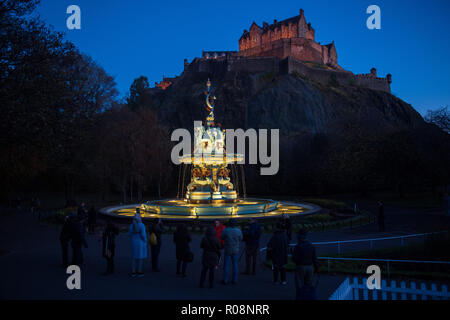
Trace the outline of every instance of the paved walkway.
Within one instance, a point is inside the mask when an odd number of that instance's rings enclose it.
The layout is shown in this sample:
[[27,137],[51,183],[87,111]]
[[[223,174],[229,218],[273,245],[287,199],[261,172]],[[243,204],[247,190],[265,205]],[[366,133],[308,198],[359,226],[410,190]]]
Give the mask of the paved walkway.
[[[121,233],[117,239],[116,260],[116,274],[112,276],[100,276],[105,268],[105,261],[101,257],[101,243],[98,235],[87,235],[89,248],[84,250],[86,265],[82,270],[82,290],[67,290],[66,285],[67,275],[60,265],[59,227],[40,223],[29,213],[18,213],[0,217],[0,250],[7,250],[8,253],[0,256],[0,273],[2,278],[0,286],[0,299],[254,299],[258,300],[271,299],[294,299],[295,291],[292,273],[288,273],[288,284],[284,286],[273,284],[270,270],[259,265],[256,277],[240,275],[238,285],[221,285],[222,269],[217,270],[215,289],[199,289],[198,285],[201,263],[201,251],[199,247],[201,235],[193,235],[192,248],[195,254],[194,262],[188,266],[188,278],[179,278],[175,276],[174,246],[171,235],[164,235],[161,256],[160,273],[151,273],[148,260],[145,269],[146,273],[144,278],[131,278],[127,275],[130,270],[129,243],[127,234]],[[387,233],[378,233],[376,225],[371,225],[337,231],[310,233],[310,239],[315,242],[386,236],[428,231],[435,225],[449,225],[449,218],[438,213],[416,212],[414,210],[400,209],[391,214],[389,208],[386,208]],[[342,275],[333,276],[324,274],[320,278],[318,293],[319,299],[326,299],[346,277]],[[336,248],[319,248],[319,254],[328,253]],[[261,245],[266,245],[269,235],[264,234]],[[361,246],[351,250],[362,250]],[[243,258],[241,262],[241,270],[244,264]]]

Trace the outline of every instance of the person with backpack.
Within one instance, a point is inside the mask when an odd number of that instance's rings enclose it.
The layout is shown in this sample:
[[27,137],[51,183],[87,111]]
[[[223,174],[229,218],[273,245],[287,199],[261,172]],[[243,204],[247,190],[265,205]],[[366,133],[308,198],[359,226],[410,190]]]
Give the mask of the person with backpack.
[[288,239],[285,231],[282,225],[277,224],[273,235],[269,241],[267,245],[268,254],[272,262],[273,276],[273,280],[274,284],[277,284],[279,278],[281,284],[285,285],[287,284],[286,277],[286,268],[289,246]]
[[114,274],[114,266],[115,244],[115,238],[119,233],[119,229],[113,224],[111,220],[108,220],[107,225],[103,233],[102,238],[102,250],[103,256],[107,262],[107,266],[106,271],[103,275]]
[[241,230],[237,227],[234,219],[230,219],[227,226],[221,235],[221,239],[224,240],[224,277],[222,283],[227,285],[228,281],[230,262],[232,265],[232,283],[237,285],[238,277],[238,272],[240,241],[242,241],[243,237]]
[[319,265],[315,248],[309,241],[306,240],[307,231],[302,228],[298,233],[298,242],[293,251],[292,258],[293,261],[296,265],[295,278],[297,294],[298,299],[314,300],[316,295],[313,285],[313,281],[314,271],[318,272]]
[[200,279],[200,288],[203,288],[204,282],[206,278],[207,273],[209,272],[209,288],[214,288],[214,273],[217,266],[219,262],[220,252],[222,247],[221,243],[217,238],[215,229],[212,227],[208,227],[203,238],[202,238],[200,247],[203,249],[202,262],[202,267]]
[[176,274],[186,278],[186,271],[188,263],[192,262],[193,258],[193,254],[190,248],[189,244],[191,241],[191,237],[188,230],[187,226],[183,223],[179,225],[174,233],[173,238],[176,248],[176,261],[177,259]]
[[251,218],[249,227],[245,229],[244,234],[244,241],[246,245],[245,249],[246,261],[246,271],[243,273],[246,275],[251,275],[249,274],[255,275],[256,271],[257,257],[259,249],[259,242],[261,234],[261,229],[255,219]]
[[133,221],[129,228],[129,234],[131,243],[132,251],[132,270],[131,277],[144,277],[143,268],[143,262],[146,257],[147,259],[147,238],[145,225],[142,223],[142,219],[140,213],[140,209],[136,207],[136,213],[133,219]]
[[161,248],[162,242],[162,235],[165,231],[163,224],[161,219],[156,219],[156,220],[152,226],[151,224],[150,231],[150,235],[149,237],[151,249],[151,255],[152,271],[155,272],[160,272],[159,266],[159,256]]

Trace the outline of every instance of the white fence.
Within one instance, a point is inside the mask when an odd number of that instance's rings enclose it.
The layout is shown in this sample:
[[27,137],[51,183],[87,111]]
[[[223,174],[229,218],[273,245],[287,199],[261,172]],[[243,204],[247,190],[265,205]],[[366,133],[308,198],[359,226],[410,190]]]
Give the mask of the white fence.
[[393,280],[388,284],[386,280],[382,280],[380,289],[368,289],[366,284],[367,278],[363,278],[361,283],[357,277],[354,277],[352,281],[347,277],[329,298],[329,300],[446,300],[450,299],[450,295],[445,284],[440,285],[440,288],[434,283],[428,285],[425,283],[420,283],[420,285],[413,281],[408,284],[403,280],[399,284]]

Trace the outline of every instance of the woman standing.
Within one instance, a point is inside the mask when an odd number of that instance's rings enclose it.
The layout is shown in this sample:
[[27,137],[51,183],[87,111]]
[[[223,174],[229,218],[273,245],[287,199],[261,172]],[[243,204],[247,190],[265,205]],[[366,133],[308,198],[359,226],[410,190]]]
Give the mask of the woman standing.
[[129,228],[129,233],[131,242],[132,250],[132,270],[131,277],[143,277],[144,273],[142,271],[143,265],[143,261],[147,256],[147,241],[146,230],[145,226],[142,222],[139,208],[136,208],[136,213],[133,219],[133,221]]
[[188,230],[185,224],[178,225],[173,237],[176,248],[177,269],[176,274],[186,278],[186,273],[187,263],[191,262],[192,254],[189,244],[191,242],[191,238]]
[[209,227],[206,231],[205,235],[201,242],[201,248],[203,249],[202,264],[202,268],[200,280],[200,286],[202,289],[206,276],[206,275],[209,270],[209,287],[213,289],[214,281],[214,271],[219,262],[220,250],[222,246],[220,242],[217,238],[215,229],[213,227]]

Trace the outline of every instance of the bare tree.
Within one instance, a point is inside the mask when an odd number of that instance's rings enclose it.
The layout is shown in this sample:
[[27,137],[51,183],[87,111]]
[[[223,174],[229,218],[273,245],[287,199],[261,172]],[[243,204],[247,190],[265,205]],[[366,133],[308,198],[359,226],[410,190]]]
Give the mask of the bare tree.
[[450,111],[448,110],[448,106],[440,108],[439,108],[435,110],[428,110],[424,118],[426,122],[431,123],[437,126],[444,131],[448,133],[450,133]]

